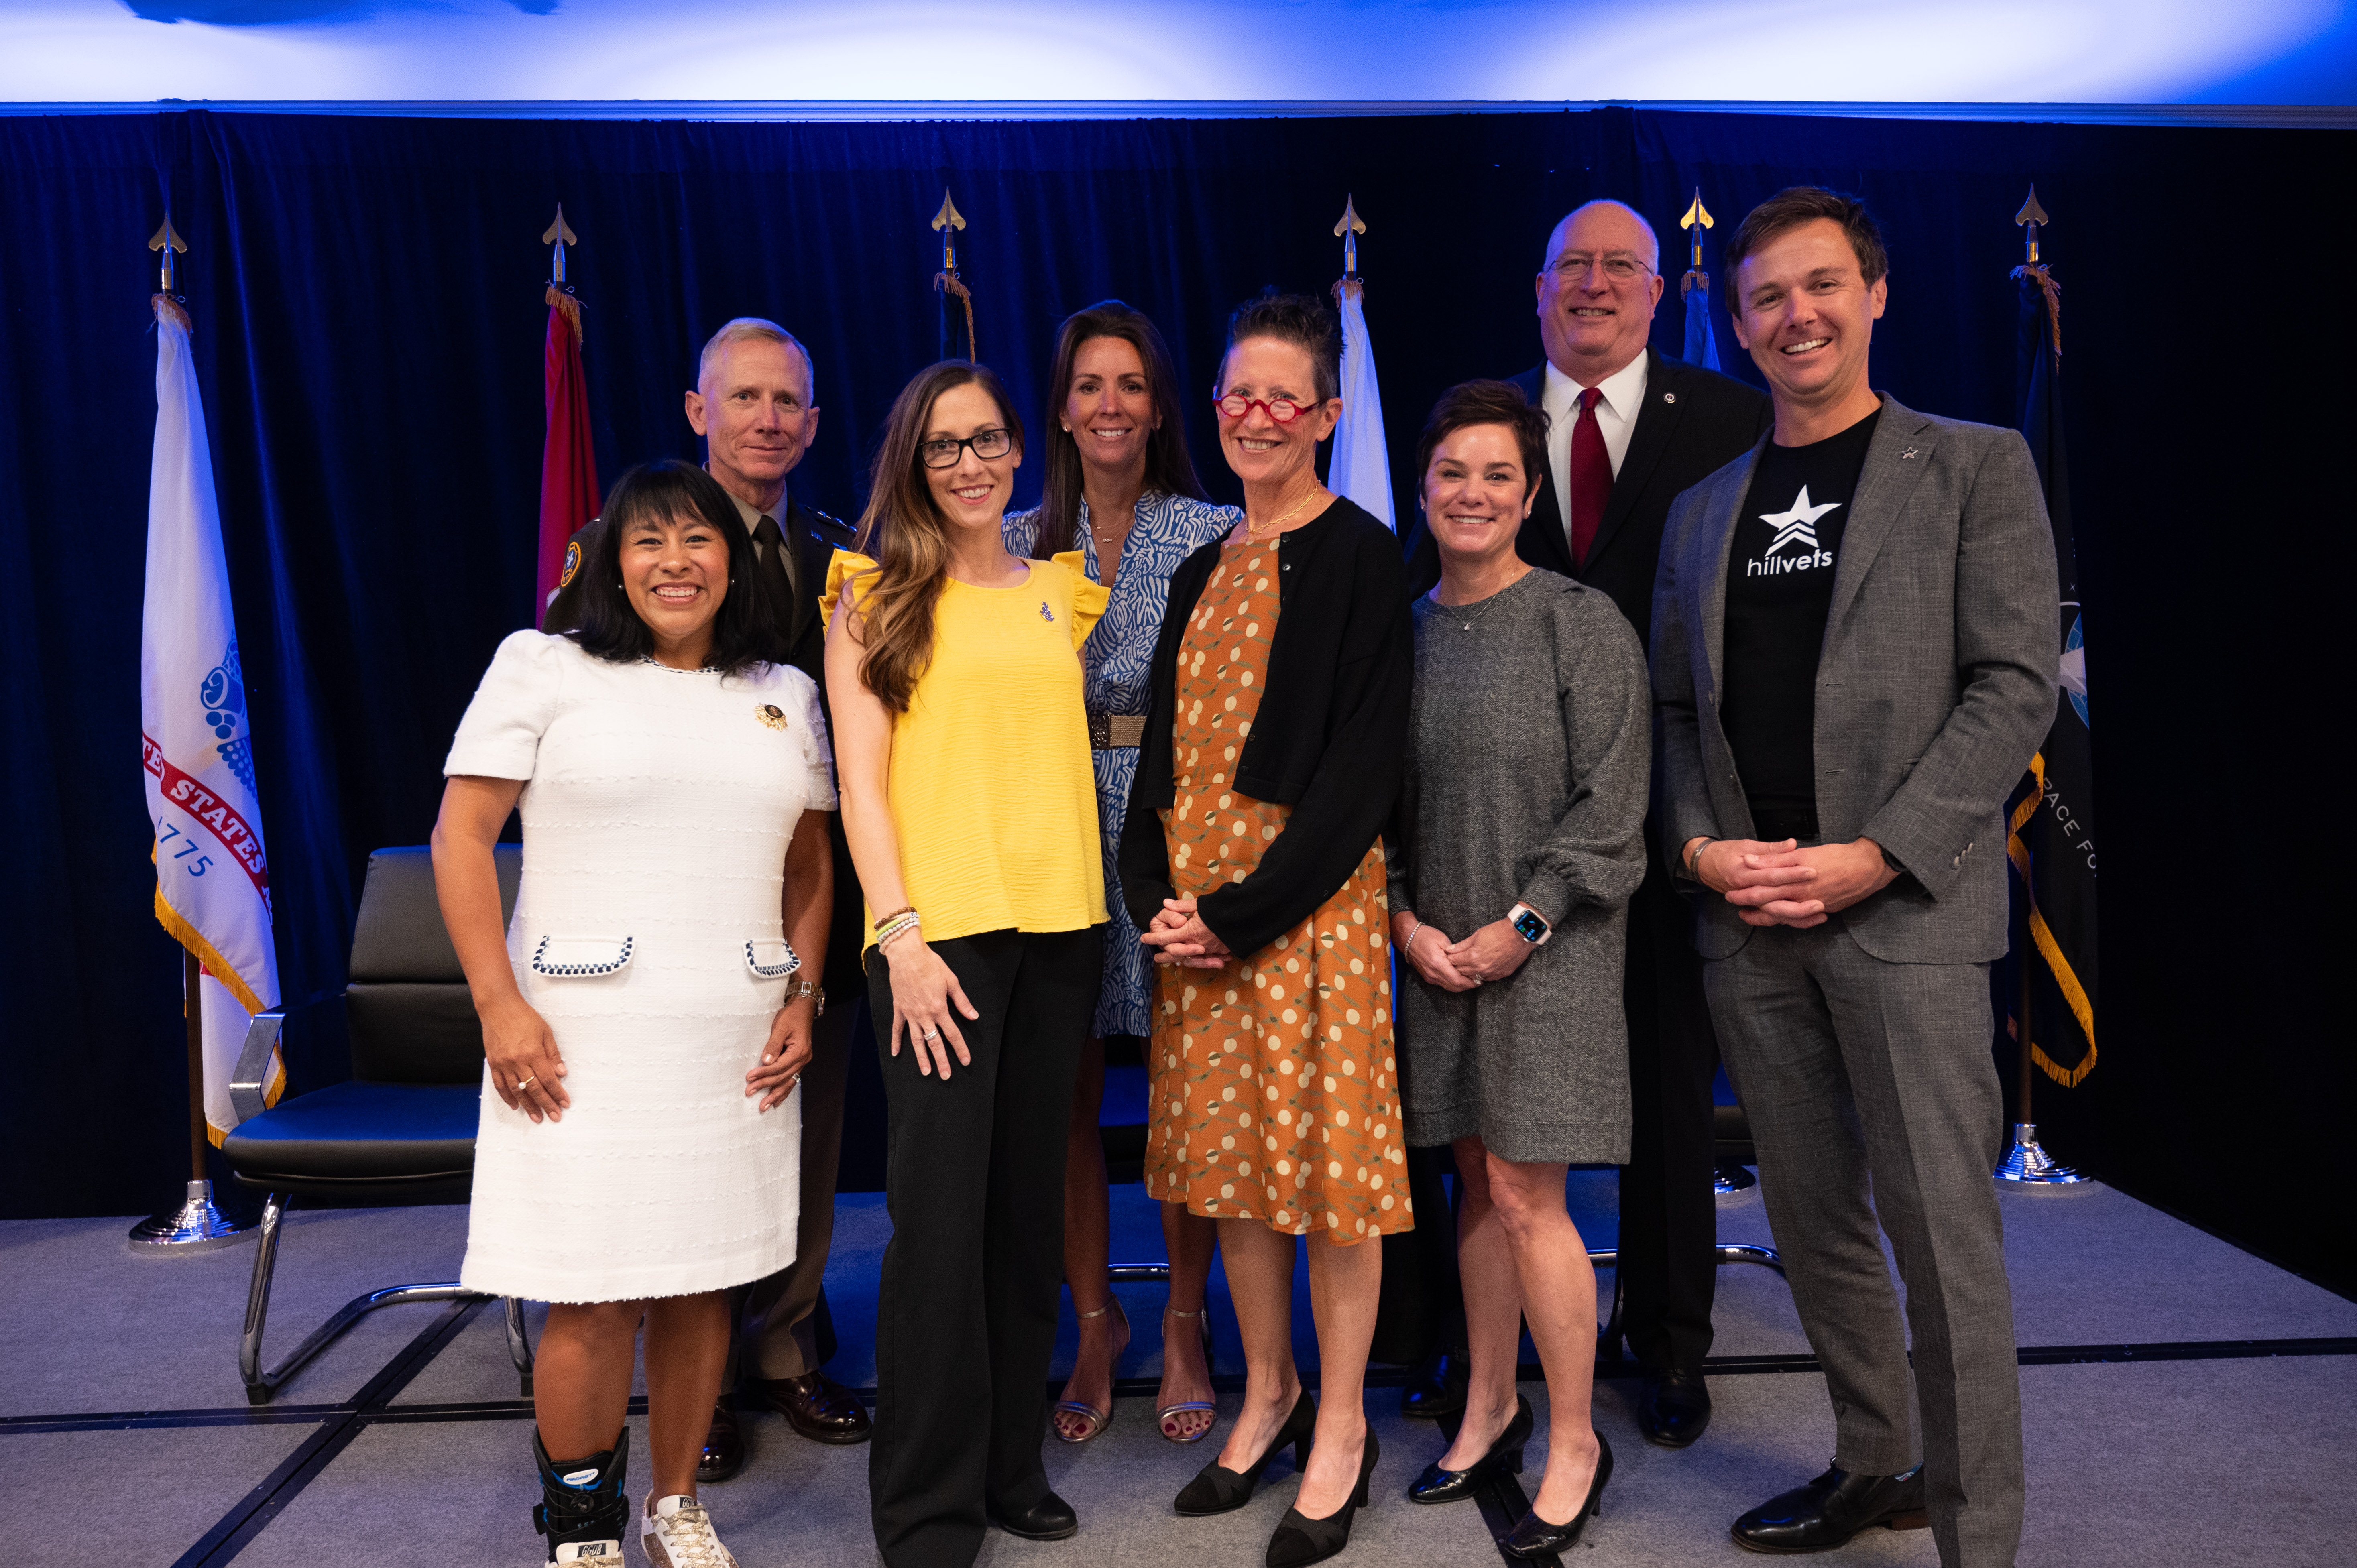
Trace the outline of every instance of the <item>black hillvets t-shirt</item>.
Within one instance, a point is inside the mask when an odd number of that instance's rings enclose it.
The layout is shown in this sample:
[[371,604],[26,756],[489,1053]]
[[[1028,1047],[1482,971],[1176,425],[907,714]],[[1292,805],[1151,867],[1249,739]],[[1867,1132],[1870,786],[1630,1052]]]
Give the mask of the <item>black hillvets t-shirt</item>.
[[1768,444],[1760,457],[1734,532],[1727,577],[1721,722],[1753,812],[1814,812],[1815,803],[1813,738],[1814,680],[1827,620],[1840,545],[1867,451],[1879,416],[1878,411],[1831,438],[1794,448]]

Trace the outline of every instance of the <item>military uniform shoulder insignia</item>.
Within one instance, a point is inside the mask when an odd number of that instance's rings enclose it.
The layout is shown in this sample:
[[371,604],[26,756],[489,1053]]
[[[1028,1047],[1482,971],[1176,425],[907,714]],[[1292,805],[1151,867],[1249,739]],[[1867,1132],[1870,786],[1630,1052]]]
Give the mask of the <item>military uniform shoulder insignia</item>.
[[582,563],[582,552],[578,539],[567,542],[564,554],[559,583],[560,589],[568,586],[576,575]]
[[807,506],[802,506],[799,509],[810,521],[814,532],[823,533],[830,532],[848,536],[855,532],[851,525],[832,515]]

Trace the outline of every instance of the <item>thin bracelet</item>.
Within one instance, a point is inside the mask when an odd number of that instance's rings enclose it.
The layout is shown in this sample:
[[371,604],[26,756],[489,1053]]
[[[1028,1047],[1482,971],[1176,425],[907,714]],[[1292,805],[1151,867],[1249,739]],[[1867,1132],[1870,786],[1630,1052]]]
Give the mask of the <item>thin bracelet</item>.
[[1419,920],[1402,945],[1402,949],[1404,952],[1412,950],[1413,942],[1422,930],[1426,929],[1426,924]]
[[1699,856],[1710,844],[1721,841],[1713,837],[1702,835],[1699,843],[1686,858],[1685,873],[1689,879],[1699,882],[1703,880],[1699,874]]
[[905,916],[918,912],[912,905],[890,912],[877,918],[873,923],[873,929],[880,931],[888,925]]
[[904,916],[877,935],[876,944],[879,950],[888,946],[889,942],[903,934],[920,929],[920,921],[912,916]]

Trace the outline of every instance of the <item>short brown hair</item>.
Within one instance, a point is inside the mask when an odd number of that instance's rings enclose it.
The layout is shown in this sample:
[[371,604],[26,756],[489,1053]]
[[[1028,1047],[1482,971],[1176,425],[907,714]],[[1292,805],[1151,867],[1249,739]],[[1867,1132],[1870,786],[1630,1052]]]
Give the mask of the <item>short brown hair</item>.
[[1433,452],[1440,443],[1460,428],[1493,424],[1506,427],[1517,439],[1525,476],[1525,499],[1531,495],[1545,469],[1549,418],[1544,411],[1532,405],[1520,387],[1502,380],[1476,380],[1456,385],[1441,394],[1427,417],[1416,447],[1416,483],[1420,496]]
[[[1302,349],[1312,360],[1314,390],[1321,403],[1339,396],[1341,346],[1339,323],[1332,308],[1318,295],[1280,294],[1273,286],[1236,307],[1230,317],[1227,349],[1250,338],[1270,338]],[[1223,390],[1226,359],[1223,352],[1219,384]]]
[[1863,282],[1870,286],[1888,273],[1888,255],[1879,226],[1860,199],[1821,187],[1803,186],[1789,188],[1758,205],[1745,217],[1723,251],[1728,307],[1739,317],[1743,307],[1736,280],[1740,262],[1776,237],[1816,220],[1831,220],[1840,227],[1858,263]]

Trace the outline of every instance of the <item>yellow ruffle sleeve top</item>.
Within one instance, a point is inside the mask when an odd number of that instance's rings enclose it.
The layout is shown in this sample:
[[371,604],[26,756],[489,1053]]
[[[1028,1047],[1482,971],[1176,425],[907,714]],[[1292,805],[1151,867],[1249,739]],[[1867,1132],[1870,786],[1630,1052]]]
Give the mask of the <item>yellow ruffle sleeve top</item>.
[[[1010,929],[1028,932],[1066,932],[1107,921],[1098,811],[1078,650],[1106,607],[1110,591],[1086,576],[1080,552],[1028,563],[1028,578],[1011,588],[981,588],[949,578],[936,607],[932,655],[894,725],[887,786],[905,888],[929,941]],[[839,550],[831,560],[821,609],[830,624],[847,585],[856,604],[863,575],[877,570],[873,558]],[[867,936],[872,946],[875,911],[869,908]]]

